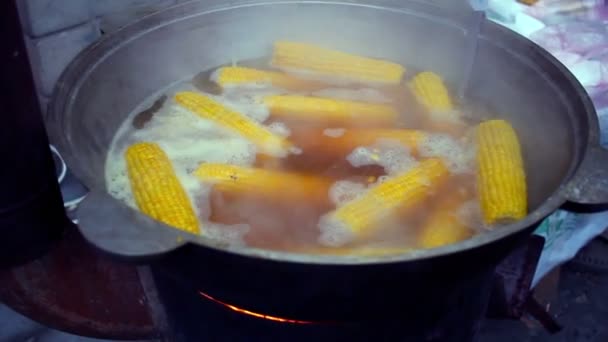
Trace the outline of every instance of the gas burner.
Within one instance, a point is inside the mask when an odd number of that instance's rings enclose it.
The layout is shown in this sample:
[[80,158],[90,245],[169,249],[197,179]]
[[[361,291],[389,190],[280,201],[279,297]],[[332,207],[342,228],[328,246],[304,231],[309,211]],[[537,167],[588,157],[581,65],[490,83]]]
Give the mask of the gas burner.
[[[334,322],[305,320],[294,317],[281,317],[257,311],[197,289],[195,285],[187,283],[159,269],[151,267],[154,283],[163,312],[163,316],[167,317],[167,328],[163,333],[165,340],[174,342],[197,341],[314,341],[371,341],[375,340],[390,341],[470,341],[479,329],[487,300],[487,294],[482,290],[471,297],[471,300],[463,301],[441,317],[425,317],[426,308],[420,308],[421,314],[420,321],[414,322],[399,318],[379,321]],[[428,320],[440,322],[431,328],[416,328],[431,326]]]
[[199,290],[199,294],[206,299],[207,299],[225,307],[226,308],[238,313],[266,320],[280,323],[295,324],[322,324],[321,322],[317,322],[301,320],[291,319],[278,317],[255,312],[226,303],[223,302]]

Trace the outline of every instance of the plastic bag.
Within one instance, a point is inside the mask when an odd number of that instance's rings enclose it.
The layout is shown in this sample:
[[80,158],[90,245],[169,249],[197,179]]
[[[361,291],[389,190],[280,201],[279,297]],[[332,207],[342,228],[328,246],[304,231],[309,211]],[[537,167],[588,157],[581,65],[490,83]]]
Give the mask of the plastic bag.
[[[528,7],[515,4],[515,0],[491,0],[490,10],[498,11],[495,16],[498,22],[529,38],[550,52],[568,68],[587,90],[595,106],[600,124],[602,145],[608,148],[608,9],[597,0],[581,1],[541,0],[537,6]],[[608,227],[608,211],[590,214],[582,214],[558,210],[542,222],[535,234],[543,236],[546,240],[534,278],[532,288],[545,275],[553,269],[571,259],[591,240],[602,233]],[[517,18],[531,16],[542,22],[541,26],[533,20],[517,20]],[[501,6],[496,5],[500,1]]]

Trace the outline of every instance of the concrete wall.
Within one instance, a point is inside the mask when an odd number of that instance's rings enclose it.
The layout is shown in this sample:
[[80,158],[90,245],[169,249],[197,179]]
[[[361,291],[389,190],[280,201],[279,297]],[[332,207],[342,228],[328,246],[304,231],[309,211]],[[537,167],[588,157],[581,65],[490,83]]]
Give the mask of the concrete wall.
[[160,10],[184,0],[36,0],[19,0],[20,14],[25,33],[40,101],[44,112],[56,82],[64,69],[77,54],[104,34],[115,30],[135,20],[140,17]]

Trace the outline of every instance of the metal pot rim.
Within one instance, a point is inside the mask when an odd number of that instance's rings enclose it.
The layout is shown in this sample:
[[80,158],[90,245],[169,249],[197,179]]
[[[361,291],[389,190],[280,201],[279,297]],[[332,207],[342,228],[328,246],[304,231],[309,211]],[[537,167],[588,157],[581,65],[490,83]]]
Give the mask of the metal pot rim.
[[[285,262],[337,265],[374,264],[412,261],[438,257],[477,248],[531,228],[562,205],[569,199],[585,199],[575,195],[582,181],[590,173],[585,168],[591,158],[596,155],[599,137],[599,128],[593,104],[582,87],[570,72],[556,59],[546,51],[526,39],[494,23],[486,23],[495,35],[515,36],[538,51],[547,60],[562,73],[579,95],[586,109],[589,131],[589,136],[584,148],[585,159],[572,168],[573,172],[545,202],[521,221],[477,236],[465,241],[430,250],[421,250],[401,255],[359,258],[344,256],[320,256],[262,250],[248,247],[227,247],[199,236],[182,232],[150,219],[112,198],[102,189],[92,187],[92,193],[84,200],[79,211],[83,214],[80,220],[81,230],[87,240],[103,251],[119,257],[142,260],[171,252],[189,243],[243,256]],[[357,6],[402,13],[412,14],[412,10],[407,10],[394,4],[384,4],[380,1],[372,5],[363,1],[297,1],[275,0],[273,1],[241,1],[237,4],[212,6],[201,9],[197,1],[185,3],[146,17],[107,36],[83,51],[77,57],[64,71],[58,82],[49,106],[48,122],[52,140],[57,146],[77,177],[86,181],[86,175],[79,169],[78,157],[72,153],[70,146],[71,137],[60,134],[67,123],[59,120],[70,116],[60,114],[72,110],[72,105],[80,86],[92,70],[108,55],[130,41],[148,32],[181,20],[196,16],[206,15],[219,11],[224,11],[253,6],[301,4]],[[108,218],[95,213],[99,206],[98,200],[111,204],[110,207],[147,226],[145,230],[161,231],[164,236],[171,236],[172,243],[155,245],[146,250],[124,251],[124,244],[117,244],[113,241],[101,241],[108,236],[103,236],[94,229],[82,229],[88,225],[96,226],[95,220]],[[450,17],[456,29],[467,15],[452,13]],[[419,4],[429,11],[446,15],[443,9],[425,4]],[[608,191],[595,199],[608,202]],[[608,154],[600,152],[608,158]]]

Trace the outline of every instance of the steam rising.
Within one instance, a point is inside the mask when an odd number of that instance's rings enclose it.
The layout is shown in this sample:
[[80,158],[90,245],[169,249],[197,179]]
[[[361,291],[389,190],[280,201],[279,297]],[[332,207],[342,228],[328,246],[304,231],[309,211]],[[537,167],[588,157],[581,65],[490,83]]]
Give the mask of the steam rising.
[[[221,241],[231,246],[254,245],[258,243],[273,247],[272,239],[284,239],[275,244],[284,249],[283,240],[303,242],[316,247],[320,245],[335,247],[353,243],[354,235],[344,223],[332,216],[332,210],[356,199],[368,189],[410,169],[418,164],[411,151],[399,141],[388,139],[379,139],[369,146],[360,146],[338,159],[356,169],[379,165],[387,174],[375,177],[367,184],[338,176],[327,194],[328,206],[318,210],[310,203],[279,203],[269,211],[264,198],[240,198],[244,201],[231,202],[227,199],[220,199],[216,204],[211,184],[203,184],[191,174],[201,163],[225,163],[252,167],[256,161],[257,148],[241,137],[207,120],[201,118],[169,101],[139,130],[133,130],[131,123],[138,110],[127,119],[114,139],[106,163],[106,182],[108,190],[113,196],[135,208],[123,156],[127,146],[138,141],[152,141],[158,143],[169,157],[199,216],[202,234],[211,239]],[[322,41],[322,45],[375,58],[387,59],[402,62],[405,55],[409,64],[417,64],[418,54],[412,53],[406,38],[396,45],[371,21],[352,21],[331,11],[297,24],[298,14],[284,16],[279,24],[249,23],[259,32],[274,32],[280,25],[282,34]],[[262,102],[263,96],[284,94],[285,90],[274,87],[265,82],[224,87],[221,95],[206,95],[266,126],[273,132],[284,137],[294,137],[298,127],[288,126],[289,122],[273,122],[269,110]],[[400,103],[396,99],[375,88],[375,84],[353,86],[352,80],[323,77],[303,70],[283,69],[288,73],[306,79],[311,79],[328,83],[327,88],[290,93],[374,103]],[[444,160],[454,174],[468,174],[472,172],[473,151],[463,143],[449,136],[432,134],[417,149],[420,157],[440,157]],[[382,223],[387,229],[365,243],[369,246],[402,246],[412,242],[412,234],[407,233],[408,224],[397,218],[387,218]],[[230,52],[232,64],[262,55],[260,51],[269,47],[250,43],[243,46],[231,45]],[[482,227],[478,202],[471,201],[464,204],[458,213],[460,220],[472,227]],[[233,214],[234,223],[220,224],[214,221],[215,205]],[[338,27],[359,27],[356,31],[327,32],[324,27],[329,19]],[[330,127],[323,130],[323,135],[334,138],[342,137],[347,128]],[[205,80],[217,81],[217,72],[205,74]],[[291,154],[307,153],[294,146]],[[230,42],[230,34],[216,39]],[[407,108],[398,108],[407,114]],[[348,85],[348,89],[338,87]]]

